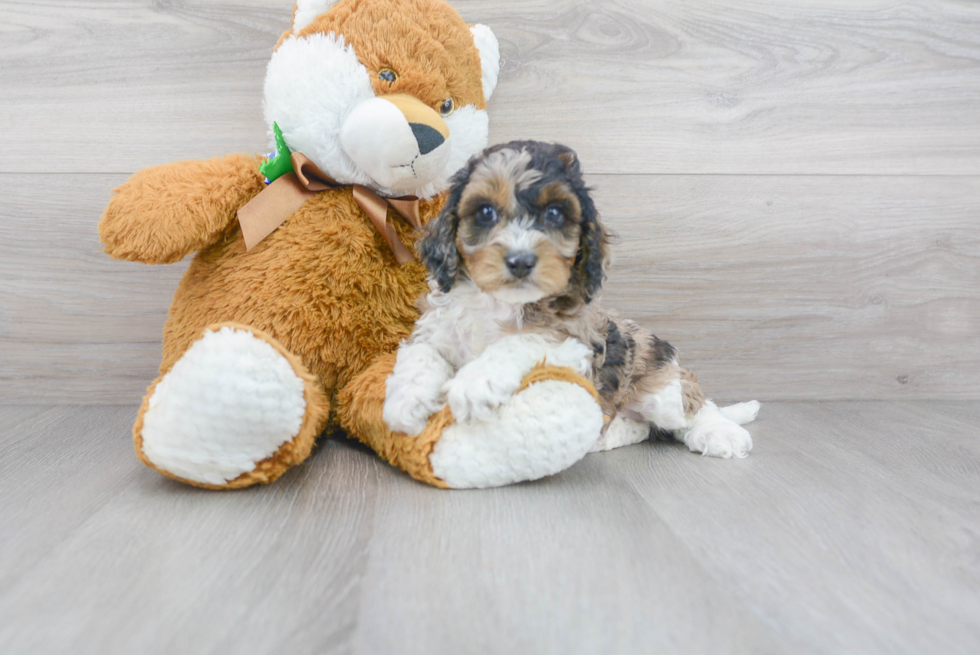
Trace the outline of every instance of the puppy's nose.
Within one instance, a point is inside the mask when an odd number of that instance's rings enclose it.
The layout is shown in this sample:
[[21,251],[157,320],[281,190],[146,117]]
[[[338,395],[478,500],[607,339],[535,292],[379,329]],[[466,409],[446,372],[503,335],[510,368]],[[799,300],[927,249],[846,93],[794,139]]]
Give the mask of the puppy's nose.
[[430,126],[420,123],[410,123],[409,125],[414,135],[420,150],[420,154],[425,155],[433,151],[445,142],[445,138],[437,130]]
[[511,253],[506,256],[504,261],[510,273],[517,278],[524,278],[528,276],[535,266],[537,262],[537,256],[532,252],[522,252],[518,253]]

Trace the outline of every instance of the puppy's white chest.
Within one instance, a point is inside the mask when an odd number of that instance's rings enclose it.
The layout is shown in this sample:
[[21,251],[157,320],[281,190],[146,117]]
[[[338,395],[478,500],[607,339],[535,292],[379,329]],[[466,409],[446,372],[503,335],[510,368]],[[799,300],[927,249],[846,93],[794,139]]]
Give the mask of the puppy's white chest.
[[514,317],[513,312],[473,311],[463,315],[455,326],[455,341],[454,363],[457,368],[466,364],[480,356],[488,346],[498,340],[505,334],[513,332]]
[[519,307],[499,301],[469,285],[459,285],[448,294],[434,293],[429,295],[429,302],[433,309],[422,317],[416,327],[417,335],[440,350],[445,358],[457,369],[479,357],[488,346],[507,334],[517,331]]

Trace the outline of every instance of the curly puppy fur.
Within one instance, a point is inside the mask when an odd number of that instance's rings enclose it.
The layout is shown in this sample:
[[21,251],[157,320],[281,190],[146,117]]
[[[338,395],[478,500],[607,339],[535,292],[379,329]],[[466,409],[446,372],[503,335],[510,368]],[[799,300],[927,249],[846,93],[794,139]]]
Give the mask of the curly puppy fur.
[[[422,418],[447,399],[456,415],[458,405],[465,417],[480,419],[506,396],[508,384],[500,383],[501,366],[519,360],[523,368],[535,357],[546,357],[549,363],[575,366],[575,355],[568,343],[586,344],[589,353],[585,373],[596,385],[605,414],[642,422],[682,439],[692,450],[719,456],[746,456],[752,439],[738,424],[754,418],[758,403],[747,403],[720,410],[705,398],[694,374],[680,367],[675,348],[633,321],[623,318],[597,301],[608,263],[609,233],[602,224],[583,179],[577,154],[565,146],[520,140],[487,149],[454,176],[448,200],[437,220],[430,223],[416,248],[430,273],[430,293],[422,302],[423,314],[412,335],[401,347],[393,376],[388,381],[387,422],[408,431],[421,424]],[[484,359],[495,362],[479,376],[472,370]],[[460,389],[460,378],[482,390]]]

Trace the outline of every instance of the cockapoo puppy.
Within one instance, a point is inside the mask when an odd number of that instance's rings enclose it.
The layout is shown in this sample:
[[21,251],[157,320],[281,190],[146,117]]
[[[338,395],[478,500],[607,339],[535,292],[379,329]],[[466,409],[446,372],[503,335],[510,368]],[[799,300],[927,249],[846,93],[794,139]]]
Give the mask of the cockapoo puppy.
[[396,367],[387,381],[383,418],[392,430],[412,435],[422,432],[430,416],[448,403],[457,422],[490,421],[496,408],[518,391],[523,378],[538,362],[570,367],[595,383],[605,415],[611,418],[594,451],[645,440],[652,432],[672,435],[696,452],[722,457],[745,457],[752,447],[751,435],[740,425],[754,419],[760,406],[756,401],[720,408],[705,397],[694,375],[679,366],[675,349],[642,327],[601,306],[596,297],[604,280],[609,240],[584,183],[576,153],[561,145],[522,141],[490,147],[454,176],[448,200],[440,216],[428,225],[417,249],[430,274],[430,293],[423,299],[423,312],[410,337],[398,349]]

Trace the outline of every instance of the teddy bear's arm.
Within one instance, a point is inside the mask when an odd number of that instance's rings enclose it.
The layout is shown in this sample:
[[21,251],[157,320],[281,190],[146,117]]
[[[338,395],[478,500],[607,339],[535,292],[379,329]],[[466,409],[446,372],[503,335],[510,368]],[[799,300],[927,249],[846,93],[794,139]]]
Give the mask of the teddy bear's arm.
[[149,168],[138,172],[116,190],[99,223],[99,233],[106,252],[114,258],[153,264],[172,263],[191,253],[213,244],[234,225],[238,209],[263,188],[263,179],[257,158],[243,154],[236,154],[199,161],[185,161]]

